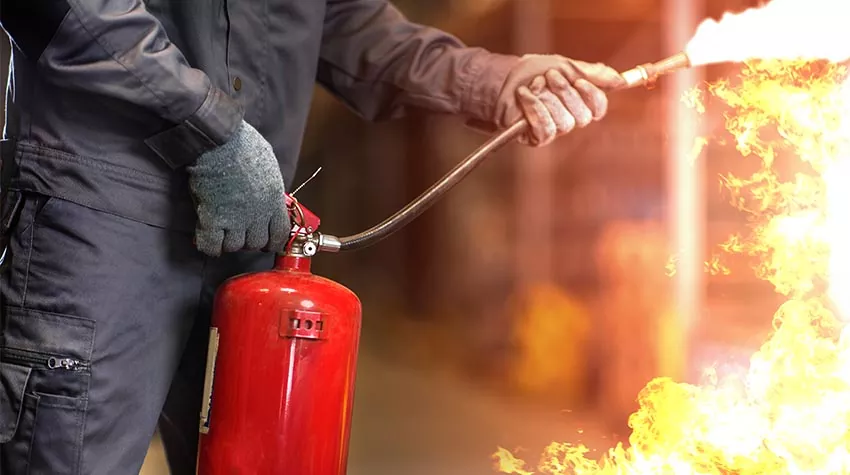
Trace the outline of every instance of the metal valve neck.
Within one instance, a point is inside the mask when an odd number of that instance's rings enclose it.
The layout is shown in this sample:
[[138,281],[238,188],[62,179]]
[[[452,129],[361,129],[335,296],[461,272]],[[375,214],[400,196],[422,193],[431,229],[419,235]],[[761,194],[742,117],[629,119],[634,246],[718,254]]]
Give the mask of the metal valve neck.
[[[277,268],[297,271],[302,270],[309,272],[309,263],[312,257],[316,255],[319,251],[328,252],[339,252],[341,246],[338,238],[334,236],[322,234],[315,232],[309,234],[299,233],[296,231],[292,237],[284,252],[279,254],[276,263]],[[307,266],[303,270],[301,266]]]
[[318,251],[317,239],[312,235],[297,234],[292,239],[285,251],[284,254],[295,257],[309,258],[314,256]]
[[340,251],[341,245],[339,238],[330,235],[314,232],[309,234],[299,233],[293,235],[283,254],[298,257],[310,258],[317,254],[319,251],[335,253]]
[[311,273],[311,266],[312,258],[300,255],[293,255],[289,253],[281,253],[276,256],[275,265],[275,270],[285,271],[307,273]]

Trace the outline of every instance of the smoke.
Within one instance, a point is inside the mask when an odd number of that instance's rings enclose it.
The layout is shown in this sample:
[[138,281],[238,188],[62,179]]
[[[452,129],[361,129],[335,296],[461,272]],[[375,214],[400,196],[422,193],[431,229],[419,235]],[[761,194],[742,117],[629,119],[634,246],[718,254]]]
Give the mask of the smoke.
[[773,0],[765,5],[740,12],[724,14],[719,21],[710,19],[699,25],[694,36],[685,49],[693,66],[726,62],[740,62],[753,59],[824,60],[842,62],[850,58],[850,0]]

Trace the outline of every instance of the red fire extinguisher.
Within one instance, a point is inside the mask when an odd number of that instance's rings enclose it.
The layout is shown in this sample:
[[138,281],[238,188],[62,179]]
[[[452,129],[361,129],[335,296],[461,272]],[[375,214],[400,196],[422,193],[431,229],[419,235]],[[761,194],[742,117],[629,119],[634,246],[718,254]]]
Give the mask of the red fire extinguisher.
[[361,304],[356,295],[344,286],[310,272],[311,258],[319,251],[334,252],[361,249],[388,236],[422,213],[495,150],[514,139],[527,125],[521,121],[484,144],[428,190],[389,219],[365,232],[344,238],[318,233],[320,219],[290,195],[286,199],[293,225],[292,237],[285,252],[277,257],[274,270],[233,277],[219,288],[214,303],[201,422],[198,473],[204,475],[340,475],[346,474],[361,320]]
[[[344,286],[310,272],[310,260],[318,251],[335,252],[361,249],[384,239],[420,215],[494,151],[517,138],[527,127],[526,121],[519,121],[484,144],[411,203],[385,221],[362,233],[341,238],[319,233],[320,219],[289,195],[287,204],[293,224],[293,234],[285,252],[277,257],[274,270],[235,277],[224,283],[217,293],[214,305],[202,414],[198,470],[199,475],[346,475],[361,319],[360,299]],[[623,73],[628,88],[645,84],[660,75],[688,66],[687,56],[680,54],[654,64],[645,65]]]
[[361,318],[361,304],[356,295],[342,285],[310,273],[311,256],[316,253],[315,241],[303,238],[318,229],[319,219],[291,197],[287,203],[298,217],[295,233],[286,253],[278,256],[273,270],[239,276],[228,281],[217,291],[212,323],[201,427],[201,440],[198,471],[203,474],[345,474]]

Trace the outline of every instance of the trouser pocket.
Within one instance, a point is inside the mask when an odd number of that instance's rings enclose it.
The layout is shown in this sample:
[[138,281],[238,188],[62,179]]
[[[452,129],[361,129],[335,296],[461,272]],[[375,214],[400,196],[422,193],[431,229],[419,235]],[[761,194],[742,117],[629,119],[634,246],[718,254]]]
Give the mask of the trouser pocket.
[[9,244],[11,232],[17,221],[23,204],[23,196],[21,192],[15,191],[3,190],[0,194],[0,273],[3,273],[8,267],[11,261],[9,249]]
[[[94,322],[86,319],[25,309],[8,307],[3,309],[5,322],[0,357],[3,387],[1,392],[8,398],[0,407],[4,422],[0,427],[0,472],[18,475],[77,475],[81,473],[80,463],[88,398],[92,346],[94,337]],[[5,423],[5,416],[10,416],[9,423]]]
[[31,371],[30,367],[0,361],[0,397],[0,444],[7,444],[14,436],[18,428],[23,406],[24,394]]
[[27,305],[27,286],[30,275],[34,235],[34,230],[38,219],[42,214],[55,200],[48,196],[36,193],[10,190],[4,198],[4,207],[0,215],[0,307],[23,307]]

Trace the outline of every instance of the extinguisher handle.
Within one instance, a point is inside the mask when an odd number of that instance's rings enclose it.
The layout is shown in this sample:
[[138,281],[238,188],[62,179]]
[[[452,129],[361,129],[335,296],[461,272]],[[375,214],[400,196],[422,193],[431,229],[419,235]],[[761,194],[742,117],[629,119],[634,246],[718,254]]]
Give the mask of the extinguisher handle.
[[516,140],[521,134],[527,130],[528,123],[522,119],[495,135],[464,159],[442,178],[402,209],[379,224],[363,232],[350,236],[339,238],[339,250],[344,251],[361,249],[379,242],[397,231],[428,209],[447,192],[461,181],[486,158],[507,144]]
[[293,232],[305,232],[309,234],[316,232],[321,224],[320,218],[298,201],[293,195],[285,194],[285,205],[287,209],[293,225]]

